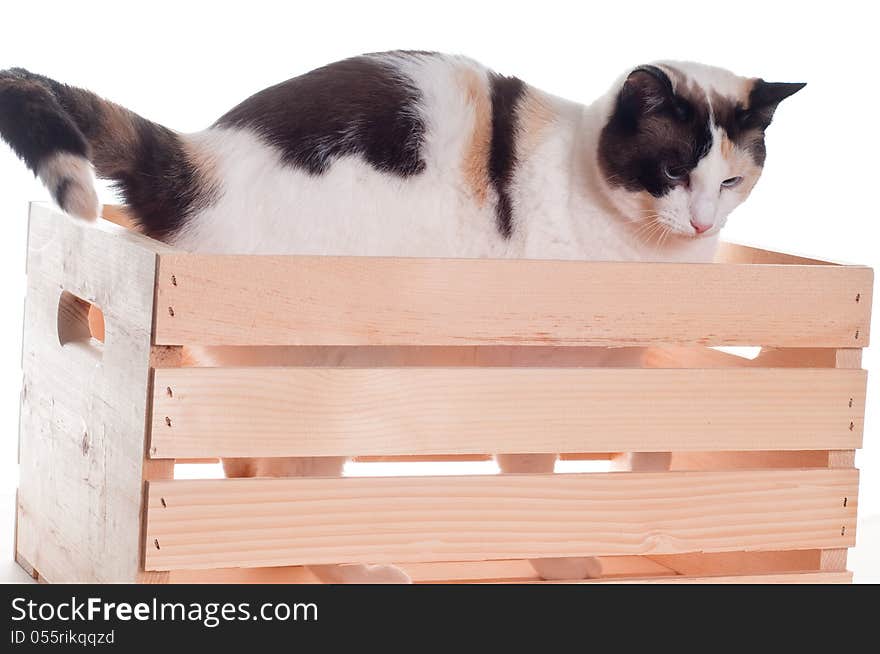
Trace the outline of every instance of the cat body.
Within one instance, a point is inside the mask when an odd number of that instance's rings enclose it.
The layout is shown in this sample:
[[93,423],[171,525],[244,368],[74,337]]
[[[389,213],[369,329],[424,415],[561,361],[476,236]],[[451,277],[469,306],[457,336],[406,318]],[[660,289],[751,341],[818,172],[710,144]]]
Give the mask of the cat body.
[[[632,238],[632,224],[608,218],[613,209],[596,202],[597,163],[588,156],[599,137],[593,113],[602,113],[604,102],[588,108],[525,86],[521,92],[517,127],[509,127],[516,162],[503,189],[491,181],[492,105],[491,71],[465,58],[440,56],[383,56],[386,65],[396,68],[416,84],[421,94],[414,110],[424,129],[419,149],[420,171],[412,174],[380,169],[361,156],[342,156],[319,175],[301,166],[285,165],[280,150],[259,137],[259,127],[216,126],[187,138],[221,180],[236,180],[235,187],[226,187],[216,203],[198,212],[171,242],[190,251],[398,256],[648,260],[665,259],[712,260],[713,240],[684,242],[659,256],[650,243]],[[500,227],[498,204],[503,201],[510,204],[509,228]]]
[[[561,99],[463,57],[421,52],[391,52],[365,55],[329,65],[254,94],[202,132],[180,135],[93,94],[17,68],[0,72],[0,135],[44,182],[58,204],[70,214],[91,220],[100,212],[92,174],[115,181],[141,231],[184,250],[202,253],[349,255],[712,262],[720,232],[730,212],[746,198],[761,174],[765,156],[764,133],[780,101],[804,85],[776,84],[693,63],[663,62],[631,69],[589,106]],[[229,476],[341,474],[344,459],[226,460]],[[323,567],[322,574],[330,580],[403,580],[405,576],[393,567]],[[259,355],[277,364],[340,364],[349,355],[331,350],[310,353],[263,350]],[[595,559],[536,562],[541,576],[566,578],[597,574]],[[552,471],[555,455],[498,457],[503,471]],[[256,365],[245,351],[219,348],[202,354],[202,364]],[[643,457],[643,468],[668,465],[668,454]],[[608,364],[608,352],[602,352],[596,364]]]
[[[464,57],[418,52],[369,54],[330,65],[257,93],[200,133],[177,134],[86,92],[16,69],[0,74],[0,133],[48,185],[63,209],[90,219],[99,212],[89,169],[115,181],[144,232],[186,250],[205,253],[312,254],[675,261],[711,261],[720,228],[732,207],[744,200],[759,175],[764,156],[754,157],[741,131],[761,141],[776,102],[802,85],[773,85],[692,63],[668,63],[639,68],[614,84],[606,95],[586,106],[552,96]],[[666,158],[696,179],[706,177],[702,196],[656,179]],[[724,127],[736,111],[746,111],[758,99],[770,112],[751,126]],[[688,216],[700,203],[709,204],[707,232],[694,234]],[[652,130],[645,145],[625,133],[646,125]],[[689,195],[671,212],[657,206],[678,194]],[[686,102],[694,120],[676,118],[676,102]],[[721,181],[743,176],[739,189],[721,190]]]

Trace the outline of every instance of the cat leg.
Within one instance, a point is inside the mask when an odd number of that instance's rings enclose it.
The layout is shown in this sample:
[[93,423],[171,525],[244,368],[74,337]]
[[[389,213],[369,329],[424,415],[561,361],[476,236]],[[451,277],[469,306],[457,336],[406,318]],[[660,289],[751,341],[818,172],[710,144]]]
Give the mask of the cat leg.
[[[346,457],[288,457],[286,458],[224,458],[222,461],[226,477],[276,477],[317,476],[337,477],[342,475]],[[326,583],[412,583],[409,577],[401,568],[391,565],[335,564],[307,566],[322,581]]]
[[[532,559],[530,562],[539,576],[546,580],[575,580],[600,577],[602,571],[601,562],[595,557],[570,557],[568,558],[554,558]],[[496,454],[495,459],[503,473],[522,473],[553,472],[557,454]]]
[[[623,470],[636,472],[669,471],[671,459],[671,452],[631,452],[617,458],[612,466],[616,470]],[[648,348],[629,347],[627,348],[609,348],[605,351],[600,363],[603,367],[633,368],[648,368]]]

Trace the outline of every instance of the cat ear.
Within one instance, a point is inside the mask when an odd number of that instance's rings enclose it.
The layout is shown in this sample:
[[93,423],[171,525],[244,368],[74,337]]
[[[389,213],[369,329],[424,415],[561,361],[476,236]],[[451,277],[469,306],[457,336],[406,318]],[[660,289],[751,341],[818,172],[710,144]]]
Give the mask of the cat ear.
[[772,83],[766,82],[762,79],[757,79],[749,96],[749,107],[739,113],[739,121],[746,127],[757,127],[763,129],[767,127],[771,122],[776,109],[780,102],[805,87],[807,83]]
[[634,69],[628,76],[618,96],[617,110],[620,115],[637,123],[639,117],[657,112],[671,105],[674,100],[674,93],[671,81],[665,72],[656,66],[646,65]]

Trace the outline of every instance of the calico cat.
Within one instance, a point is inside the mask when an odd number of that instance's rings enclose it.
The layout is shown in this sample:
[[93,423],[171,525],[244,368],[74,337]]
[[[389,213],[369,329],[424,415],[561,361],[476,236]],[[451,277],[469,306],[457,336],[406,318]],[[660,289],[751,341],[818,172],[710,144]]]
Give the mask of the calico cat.
[[[185,250],[204,253],[358,255],[710,262],[729,212],[746,199],[761,174],[766,154],[764,137],[778,104],[805,84],[767,82],[696,63],[664,62],[629,69],[604,95],[588,106],[560,99],[461,56],[400,51],[365,55],[334,63],[264,90],[242,102],[201,133],[179,134],[87,92],[18,68],[0,72],[0,135],[47,186],[58,205],[71,215],[94,220],[100,211],[92,174],[115,182],[141,232]],[[226,460],[228,476],[341,474],[344,459]],[[316,567],[321,577],[336,581],[406,581],[405,574],[391,566]],[[596,559],[535,560],[537,572],[548,579],[598,575]],[[502,471],[553,471],[555,455],[498,455]],[[633,468],[664,467],[669,457],[662,455],[634,455]],[[204,360],[242,365],[234,351],[202,352]],[[277,363],[283,352],[262,352]]]

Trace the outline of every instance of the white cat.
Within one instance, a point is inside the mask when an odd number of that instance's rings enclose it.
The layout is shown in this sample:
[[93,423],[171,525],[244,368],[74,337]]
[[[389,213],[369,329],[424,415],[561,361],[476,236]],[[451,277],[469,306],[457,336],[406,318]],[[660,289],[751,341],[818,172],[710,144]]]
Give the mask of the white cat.
[[[665,62],[630,69],[604,96],[587,106],[557,98],[463,57],[424,52],[392,52],[366,55],[331,64],[255,94],[200,133],[180,135],[87,92],[17,68],[0,73],[0,134],[48,187],[59,205],[73,215],[92,220],[100,211],[92,175],[114,180],[142,232],[193,253],[310,254],[710,262],[713,258],[719,233],[731,211],[747,197],[760,176],[765,156],[764,133],[779,102],[804,84],[769,83],[700,64]],[[229,476],[341,475],[343,458],[225,460]],[[321,566],[314,571],[331,581],[406,581],[405,573],[392,566]],[[600,574],[597,560],[589,558],[535,561],[537,572],[547,578],[579,578]],[[502,471],[552,471],[556,455],[498,455]],[[253,355],[220,348],[201,354],[203,361],[228,365],[253,363]],[[634,454],[633,467],[652,470],[668,465],[668,454]],[[301,352],[262,350],[276,363],[302,363]],[[343,354],[323,353],[337,364]]]

